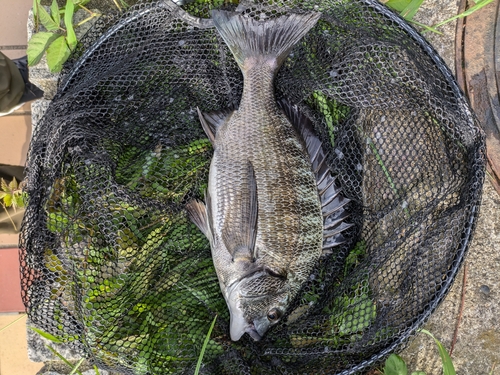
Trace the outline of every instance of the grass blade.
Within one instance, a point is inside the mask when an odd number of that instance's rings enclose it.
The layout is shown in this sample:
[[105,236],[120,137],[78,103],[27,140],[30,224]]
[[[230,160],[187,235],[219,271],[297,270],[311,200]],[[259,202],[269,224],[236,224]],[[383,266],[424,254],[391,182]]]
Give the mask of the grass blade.
[[28,327],[32,330],[48,340],[53,342],[59,344],[63,343],[63,341],[56,337],[52,335],[37,328],[33,327]]
[[433,28],[437,28],[447,23],[459,18],[463,18],[470,15],[474,12],[480,9],[494,1],[495,0],[483,0],[481,1],[477,1],[475,5],[463,12],[459,14],[449,18],[433,26]]
[[201,367],[202,361],[205,351],[205,350],[208,345],[209,340],[217,318],[217,314],[213,320],[204,341],[203,346],[200,353],[196,367],[194,374],[194,375],[198,375]]
[[78,369],[85,359],[86,358],[81,358],[79,362],[74,366],[72,370],[69,374],[69,375],[73,375],[74,374],[78,371],[79,373]]
[[[73,370],[74,370],[74,366],[63,356],[55,349],[51,346],[47,345],[46,347],[55,355],[71,368]],[[78,369],[78,367],[76,367],[76,371],[78,375],[82,375],[82,374]],[[84,359],[80,360],[83,361],[83,360]],[[74,372],[71,373],[74,374]]]
[[71,51],[75,50],[77,43],[77,38],[74,30],[73,23],[73,17],[75,8],[73,0],[67,0],[66,4],[64,17],[64,21],[66,28],[67,33],[66,37],[67,39],[67,43]]
[[438,347],[440,356],[441,356],[443,368],[443,374],[446,375],[456,375],[456,373],[451,359],[447,351],[439,341],[428,331],[424,329],[419,330],[426,334],[432,338],[433,338]]
[[18,321],[27,316],[26,314],[22,314],[21,316],[10,323],[6,325],[7,326],[1,328],[0,331],[1,332],[3,331],[14,324]]

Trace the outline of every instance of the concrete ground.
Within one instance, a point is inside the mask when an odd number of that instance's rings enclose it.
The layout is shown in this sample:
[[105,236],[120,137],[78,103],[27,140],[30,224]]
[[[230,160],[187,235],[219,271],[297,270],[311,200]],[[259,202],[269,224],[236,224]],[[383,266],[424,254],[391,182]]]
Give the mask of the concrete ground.
[[[456,343],[452,357],[458,375],[500,375],[500,197],[493,188],[490,182],[486,179],[484,187],[482,204],[475,234],[465,262],[467,267],[465,300]],[[450,348],[461,304],[464,266],[462,267],[449,294],[424,327],[435,335],[448,350]],[[419,333],[401,355],[408,362],[410,371],[423,370],[429,375],[442,375],[441,362],[437,348],[430,337]],[[416,19],[420,22],[431,25],[456,14],[458,7],[457,0],[426,0]],[[455,44],[455,21],[440,29],[444,35],[425,33],[426,37],[445,60],[450,68],[454,71]],[[496,11],[493,3],[479,11],[490,12]]]

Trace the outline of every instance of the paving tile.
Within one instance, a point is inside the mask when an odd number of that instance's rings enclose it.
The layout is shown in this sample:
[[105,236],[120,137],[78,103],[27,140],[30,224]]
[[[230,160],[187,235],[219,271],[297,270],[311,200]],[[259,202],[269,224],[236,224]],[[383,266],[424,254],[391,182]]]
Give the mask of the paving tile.
[[14,165],[19,166],[24,166],[31,136],[31,118],[28,114],[23,116],[6,116],[0,117],[0,164]]
[[27,26],[28,12],[32,5],[32,0],[0,0],[0,47],[7,56],[11,58],[15,58],[20,57],[26,54],[25,46],[27,45]]
[[23,312],[25,309],[21,299],[21,295],[19,263],[19,251],[17,248],[5,249],[0,248],[0,313],[5,312]]
[[0,375],[34,375],[43,367],[43,363],[39,363],[31,362],[28,358],[27,351],[26,328],[26,318],[24,317],[19,320],[12,325],[3,330],[2,329],[21,316],[18,314],[0,314]]

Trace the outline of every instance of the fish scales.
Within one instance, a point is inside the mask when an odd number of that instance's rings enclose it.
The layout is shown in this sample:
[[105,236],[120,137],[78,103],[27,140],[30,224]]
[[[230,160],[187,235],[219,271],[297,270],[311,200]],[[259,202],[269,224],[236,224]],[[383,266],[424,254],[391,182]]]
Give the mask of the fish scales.
[[230,330],[231,338],[237,341],[245,332],[258,341],[266,331],[280,320],[289,304],[308,277],[322,252],[323,236],[323,216],[316,180],[304,142],[284,112],[277,106],[274,94],[274,76],[292,48],[318,20],[320,13],[294,14],[265,21],[257,21],[232,12],[214,11],[212,17],[219,33],[231,50],[243,73],[244,85],[241,101],[237,110],[224,116],[214,114],[200,115],[201,122],[214,147],[205,206],[199,202],[187,207],[191,217],[210,240],[214,265],[231,315]]

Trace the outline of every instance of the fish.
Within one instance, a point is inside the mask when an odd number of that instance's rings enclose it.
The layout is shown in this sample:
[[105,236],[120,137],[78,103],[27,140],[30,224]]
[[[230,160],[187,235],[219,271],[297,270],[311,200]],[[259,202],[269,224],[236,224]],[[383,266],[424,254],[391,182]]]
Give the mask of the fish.
[[268,330],[280,321],[322,255],[346,240],[342,233],[351,225],[343,221],[349,215],[345,208],[349,200],[343,197],[326,162],[327,155],[314,131],[313,122],[294,105],[285,100],[277,101],[274,92],[274,78],[293,48],[318,21],[321,13],[290,14],[264,20],[257,20],[235,12],[216,10],[212,12],[212,20],[219,34],[231,51],[243,74],[243,92],[238,109],[203,113],[198,109],[201,125],[212,143],[214,151],[210,166],[205,202],[193,199],[185,206],[189,217],[209,240],[214,264],[221,290],[230,313],[230,339],[237,342],[246,332],[255,341],[261,340]]

